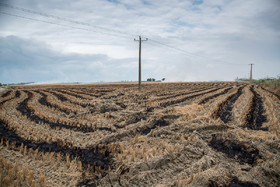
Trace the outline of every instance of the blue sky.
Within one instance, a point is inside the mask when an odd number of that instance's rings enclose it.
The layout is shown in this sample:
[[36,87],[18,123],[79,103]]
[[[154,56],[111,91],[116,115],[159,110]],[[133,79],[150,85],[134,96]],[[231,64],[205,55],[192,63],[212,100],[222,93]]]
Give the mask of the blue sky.
[[[80,25],[67,22],[50,17],[46,17],[4,6],[0,6],[0,12],[44,21],[42,22],[34,21],[11,16],[0,13],[0,83],[33,82],[41,83],[119,81],[136,81],[138,77],[138,43],[133,41],[140,35],[150,39],[142,45],[142,80],[152,77],[157,79],[166,78],[166,81],[208,81],[215,80],[230,81],[238,77],[249,77],[249,64],[254,62],[253,78],[276,77],[280,74],[280,0],[274,0],[185,0],[153,0],[149,1],[137,0],[82,0],[78,1],[70,0],[61,0],[37,1],[33,0],[9,1],[5,0],[0,2],[7,3],[15,7],[19,7],[86,23],[92,26]],[[169,48],[162,44],[178,48],[179,50]],[[48,24],[43,22],[50,22],[55,24]]]

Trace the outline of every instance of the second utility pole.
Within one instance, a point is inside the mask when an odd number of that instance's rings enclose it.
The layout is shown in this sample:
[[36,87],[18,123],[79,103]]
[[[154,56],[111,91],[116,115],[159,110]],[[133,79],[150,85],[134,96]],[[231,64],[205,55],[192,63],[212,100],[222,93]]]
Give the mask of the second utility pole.
[[255,64],[248,64],[251,66],[250,71],[250,80],[251,82],[253,78],[252,77],[252,66]]
[[139,36],[139,40],[134,39],[134,41],[139,41],[139,72],[138,83],[139,91],[141,91],[141,43],[148,40],[148,38],[147,38],[144,40],[141,39],[141,36]]

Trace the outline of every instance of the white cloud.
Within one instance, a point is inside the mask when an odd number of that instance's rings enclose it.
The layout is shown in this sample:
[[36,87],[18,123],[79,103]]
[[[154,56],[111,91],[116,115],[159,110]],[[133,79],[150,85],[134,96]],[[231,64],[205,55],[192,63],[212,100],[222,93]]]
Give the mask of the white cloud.
[[[280,67],[279,61],[280,37],[280,4],[278,0],[213,0],[209,1],[177,0],[172,1],[166,0],[138,1],[122,0],[113,1],[95,0],[67,1],[63,0],[37,1],[24,0],[20,1],[3,1],[17,6],[92,24],[101,27],[108,28],[107,30],[73,24],[0,6],[1,11],[65,25],[92,30],[87,31],[16,18],[1,14],[0,21],[0,36],[5,37],[12,35],[25,43],[20,49],[16,43],[1,45],[4,49],[8,47],[15,50],[13,58],[23,62],[13,61],[14,66],[9,66],[9,73],[17,73],[17,64],[24,64],[32,69],[30,65],[31,61],[26,60],[21,54],[22,52],[38,56],[32,56],[33,59],[42,59],[47,64],[48,59],[41,56],[51,57],[50,61],[61,60],[64,66],[56,76],[45,73],[44,80],[36,74],[27,80],[34,81],[77,81],[83,81],[87,82],[103,80],[110,81],[137,80],[138,44],[132,40],[141,35],[184,50],[197,55],[185,54],[150,41],[143,43],[143,79],[154,77],[158,79],[165,77],[167,81],[177,81],[232,80],[237,77],[247,76],[249,69],[248,63],[255,63],[254,70],[254,78],[261,78],[267,76],[278,76]],[[1,80],[14,82],[19,81],[22,76],[13,79],[3,72]],[[3,69],[7,70],[3,59],[12,58],[0,52]],[[36,46],[45,45],[46,52],[36,51]],[[88,72],[84,74],[70,74],[76,69]],[[84,69],[79,65],[79,61],[87,61]],[[118,30],[129,34],[123,35],[109,30]],[[92,71],[96,72],[96,76],[91,76]],[[121,35],[126,37],[116,37],[112,35]],[[95,59],[102,54],[104,58]],[[43,71],[38,66],[36,71]],[[42,41],[36,44],[32,41]],[[74,56],[74,61],[68,59]],[[110,35],[101,34],[105,32]],[[230,65],[221,65],[227,63]]]

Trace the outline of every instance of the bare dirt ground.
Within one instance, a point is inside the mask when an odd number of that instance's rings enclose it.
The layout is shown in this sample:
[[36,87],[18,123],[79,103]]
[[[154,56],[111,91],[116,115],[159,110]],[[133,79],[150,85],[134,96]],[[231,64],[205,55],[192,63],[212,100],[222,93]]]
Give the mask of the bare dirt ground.
[[214,82],[198,83],[165,83],[143,84],[143,92],[137,91],[137,84],[128,84],[44,85],[14,86],[8,91],[1,94],[0,101],[0,178],[1,186],[181,186],[280,186],[280,143],[279,139],[280,101],[276,95],[256,85],[240,82]]

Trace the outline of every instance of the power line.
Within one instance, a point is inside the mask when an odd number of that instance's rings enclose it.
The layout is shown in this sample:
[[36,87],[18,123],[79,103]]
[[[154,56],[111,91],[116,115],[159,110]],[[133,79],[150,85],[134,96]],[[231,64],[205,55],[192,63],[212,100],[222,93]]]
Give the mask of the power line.
[[[200,55],[193,53],[187,51],[173,46],[157,41],[149,38],[149,40],[160,45],[167,47],[180,52],[186,54],[184,55],[188,55],[189,57],[189,55],[198,57],[203,58],[214,61],[224,62],[219,65],[248,65],[246,64],[242,64],[230,63],[225,61],[219,60],[214,59],[206,56]],[[214,63],[218,65],[220,63]]]
[[57,19],[63,21],[68,22],[85,26],[93,27],[101,30],[105,30],[107,31],[116,33],[128,36],[129,35],[131,37],[135,37],[135,35],[132,35],[128,33],[120,31],[113,29],[111,29],[95,25],[79,21],[74,20],[67,18],[57,16],[49,14],[36,11],[20,7],[14,6],[9,4],[3,3],[0,2],[0,6],[4,6],[13,9],[23,11],[23,12],[27,12],[33,14],[39,15],[44,17]]
[[87,31],[98,33],[99,33],[112,36],[117,37],[122,37],[127,39],[129,38],[121,35],[117,35],[115,34],[102,32],[89,29],[78,27],[76,27],[68,25],[61,24],[49,21],[47,21],[31,18],[23,16],[18,15],[5,12],[0,12],[2,14],[15,17],[24,19],[33,21],[42,22],[44,23],[56,25],[70,28],[75,29],[77,29]]
[[178,51],[186,54],[195,56],[202,57],[202,56],[194,54],[195,53],[191,53],[176,47],[168,45],[169,44],[165,44],[161,42],[151,39],[149,40],[153,42],[164,46]]
[[[25,19],[52,24],[71,28],[77,29],[94,32],[108,35],[126,38],[134,37],[136,35],[129,34],[129,33],[103,27],[98,26],[83,22],[57,16],[32,10],[4,3],[0,2],[0,6],[4,6],[9,8],[26,12],[33,14],[39,15],[44,17],[51,18],[67,22],[95,28],[107,31],[107,32],[104,32],[77,27],[61,24],[56,23],[49,21],[40,20],[23,16],[8,13],[4,12],[0,12],[1,13],[7,15]],[[193,53],[187,51],[161,42],[154,40],[149,37],[150,41],[155,43],[172,49],[182,53],[186,55],[189,55],[207,59],[212,61],[216,61],[223,62],[219,65],[245,65],[247,64],[243,64],[229,63],[225,61],[213,59],[213,58]],[[111,33],[107,33],[109,32],[113,32]],[[116,34],[111,34],[114,33]],[[219,63],[214,63],[217,64]]]

